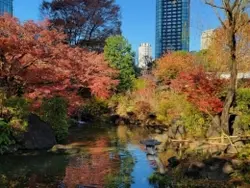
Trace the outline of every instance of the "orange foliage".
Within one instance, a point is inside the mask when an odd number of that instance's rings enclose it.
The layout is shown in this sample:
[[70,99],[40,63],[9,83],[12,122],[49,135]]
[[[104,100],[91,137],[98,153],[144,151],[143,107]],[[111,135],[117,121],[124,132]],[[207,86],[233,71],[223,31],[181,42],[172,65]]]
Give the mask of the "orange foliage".
[[[222,28],[217,28],[214,32],[208,51],[208,55],[207,55],[211,64],[210,66],[216,71],[223,72],[227,72],[229,69],[230,56],[229,47],[227,43],[229,34],[228,34],[226,30]],[[248,72],[250,67],[250,52],[249,54],[250,48],[250,24],[246,24],[237,32],[236,51],[236,57],[238,65],[238,70],[241,72]],[[244,16],[243,15],[242,20],[243,23],[240,22],[236,24],[243,24],[246,20],[244,19],[248,19],[250,18]],[[225,24],[228,25],[227,21]]]
[[55,30],[48,30],[48,23],[44,22],[39,24],[29,21],[21,24],[18,19],[5,15],[0,18],[0,85],[6,91],[8,95],[16,95],[22,89],[25,93],[27,97],[38,100],[44,97],[49,97],[55,95],[59,95],[64,97],[68,100],[71,107],[81,104],[82,100],[77,94],[80,88],[89,88],[93,95],[105,98],[109,96],[113,86],[117,85],[119,81],[112,79],[116,72],[108,66],[104,59],[102,54],[98,55],[87,51],[77,47],[73,48],[66,44],[66,35]]
[[176,78],[177,75],[182,71],[187,71],[192,69],[195,65],[195,57],[191,54],[183,52],[175,52],[171,53],[168,53],[166,54],[156,62],[156,67],[154,71],[154,74],[157,78],[166,82],[169,83],[170,80]]

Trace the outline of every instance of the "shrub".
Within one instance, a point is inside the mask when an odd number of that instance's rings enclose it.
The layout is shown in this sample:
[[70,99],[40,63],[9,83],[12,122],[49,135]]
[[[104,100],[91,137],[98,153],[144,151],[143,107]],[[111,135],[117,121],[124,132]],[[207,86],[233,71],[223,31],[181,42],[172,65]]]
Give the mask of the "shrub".
[[61,142],[62,141],[67,137],[68,133],[68,128],[69,126],[67,120],[67,103],[64,98],[58,97],[57,96],[52,98],[44,100],[42,106],[43,119],[50,124],[55,133],[55,134],[57,141]]
[[158,103],[156,109],[156,111],[157,119],[167,125],[171,125],[173,123],[184,125],[190,134],[192,134],[196,136],[200,136],[205,133],[205,131],[207,127],[208,119],[206,119],[204,115],[193,105],[191,103],[187,101],[187,98],[183,95],[178,94],[171,92],[161,92],[158,96]]
[[132,88],[134,91],[146,88],[147,86],[148,85],[146,80],[144,79],[142,79],[138,78],[140,79],[135,79],[133,83],[133,88]]
[[29,113],[29,108],[30,104],[28,100],[24,98],[18,97],[14,97],[14,96],[5,100],[4,105],[9,114],[10,118],[9,119],[9,123],[8,123],[12,128],[12,130],[16,133],[20,132],[24,132],[28,126],[27,117]]
[[115,111],[118,115],[125,117],[127,116],[127,112],[133,112],[134,110],[134,102],[131,98],[131,93],[127,92],[127,94],[125,95],[116,95],[112,97],[109,103],[109,105],[112,109],[113,107]]
[[94,119],[98,119],[103,115],[109,112],[108,103],[106,101],[99,99],[93,98],[95,99],[92,99],[86,104],[82,107],[81,112],[82,116],[87,117]]
[[145,101],[139,101],[135,103],[135,113],[138,119],[141,120],[145,120],[152,111],[151,107],[149,103]]
[[0,118],[0,154],[4,153],[4,152],[7,148],[10,145],[14,143],[14,142],[11,138],[11,128],[4,120]]
[[250,115],[249,117],[250,109],[250,88],[240,88],[237,90],[236,99],[236,108],[235,106],[234,111],[239,117],[239,119],[236,123],[234,128],[239,128],[243,130],[245,132],[249,131],[250,125]]

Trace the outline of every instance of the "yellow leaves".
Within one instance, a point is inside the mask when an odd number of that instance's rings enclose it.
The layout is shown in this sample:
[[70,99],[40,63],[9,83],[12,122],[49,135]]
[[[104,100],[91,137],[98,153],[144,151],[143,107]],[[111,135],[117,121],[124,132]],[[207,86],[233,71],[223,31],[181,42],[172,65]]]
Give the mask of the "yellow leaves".
[[[228,44],[228,39],[229,35],[226,30],[223,29],[223,28],[219,28],[215,30],[215,31],[211,41],[211,46],[209,47],[207,56],[209,59],[210,65],[212,71],[223,72],[227,72],[229,68],[230,60],[230,52]],[[236,57],[238,65],[238,68],[239,72],[245,72],[249,71],[250,65],[250,24],[245,24],[237,33],[237,39],[236,43],[237,47],[236,52]],[[242,24],[240,21],[238,24]]]

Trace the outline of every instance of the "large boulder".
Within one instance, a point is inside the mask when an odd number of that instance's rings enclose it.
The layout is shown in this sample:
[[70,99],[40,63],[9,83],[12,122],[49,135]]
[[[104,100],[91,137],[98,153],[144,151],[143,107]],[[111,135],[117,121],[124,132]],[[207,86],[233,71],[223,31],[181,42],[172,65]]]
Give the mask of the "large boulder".
[[225,181],[229,180],[231,172],[232,174],[234,170],[231,162],[225,159],[215,158],[210,158],[205,160],[204,160],[201,162],[192,162],[189,166],[185,173],[188,177],[196,179],[198,179],[202,178],[203,179],[214,180],[221,181],[219,180]]
[[28,127],[27,132],[24,133],[22,144],[25,150],[26,149],[32,150],[35,149],[49,149],[53,147],[56,143],[56,142],[55,136],[52,129],[50,125],[40,119],[39,116],[38,116],[34,114],[30,114],[28,118]]

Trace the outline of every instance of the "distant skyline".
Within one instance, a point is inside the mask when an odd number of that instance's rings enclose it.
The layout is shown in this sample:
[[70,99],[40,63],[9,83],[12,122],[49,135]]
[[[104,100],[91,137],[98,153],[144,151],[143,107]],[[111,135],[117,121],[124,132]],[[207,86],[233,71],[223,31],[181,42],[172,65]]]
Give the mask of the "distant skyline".
[[[146,42],[152,44],[153,55],[155,50],[155,24],[156,2],[155,0],[116,0],[117,4],[121,5],[122,21],[122,30],[123,34],[128,40],[131,44],[134,51],[138,54],[138,48],[140,44]],[[190,51],[195,51],[200,50],[200,39],[202,31],[215,28],[219,26],[218,20],[212,8],[206,5],[200,0],[191,0],[191,10],[190,47]],[[14,0],[14,16],[18,17],[22,21],[33,19],[34,20],[39,20],[40,18],[39,7],[42,1],[43,0],[28,0],[22,1],[18,0]]]

